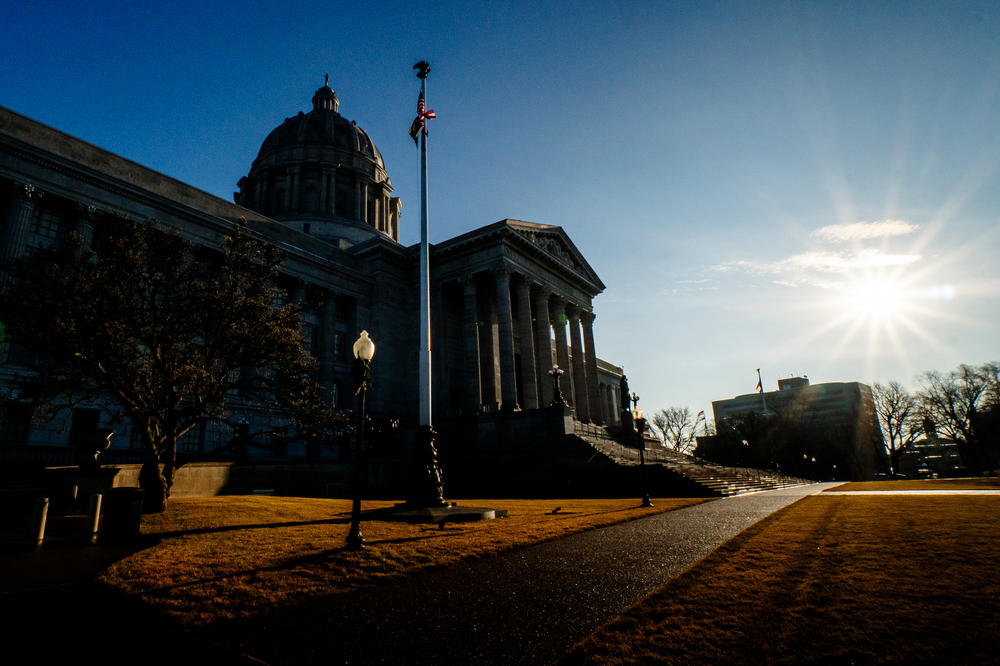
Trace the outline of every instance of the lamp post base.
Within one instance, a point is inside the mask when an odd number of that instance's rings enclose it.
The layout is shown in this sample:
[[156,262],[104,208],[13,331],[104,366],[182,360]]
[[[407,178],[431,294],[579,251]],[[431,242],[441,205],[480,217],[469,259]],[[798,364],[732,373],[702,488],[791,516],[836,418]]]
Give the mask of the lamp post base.
[[360,522],[356,523],[352,523],[349,533],[346,540],[346,547],[350,550],[363,550],[366,546],[366,542],[361,532],[360,526]]

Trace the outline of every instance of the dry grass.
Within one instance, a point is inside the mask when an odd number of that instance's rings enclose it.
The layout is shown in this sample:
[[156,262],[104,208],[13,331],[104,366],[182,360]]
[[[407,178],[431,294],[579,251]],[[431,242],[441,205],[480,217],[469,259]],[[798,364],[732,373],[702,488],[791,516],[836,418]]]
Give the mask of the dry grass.
[[820,495],[809,497],[773,515],[731,540],[708,558],[576,647],[567,660],[571,663],[790,664],[811,663],[848,664],[887,663],[999,663],[996,647],[1000,632],[1000,498],[985,496],[878,496]]
[[[657,499],[655,509],[642,509],[633,499],[577,500],[466,500],[464,506],[487,506],[508,511],[509,518],[482,522],[447,524],[443,530],[433,525],[365,520],[361,526],[369,547],[360,553],[342,548],[349,528],[350,502],[345,500],[248,496],[207,498],[171,500],[167,513],[144,517],[142,532],[156,543],[116,563],[101,576],[102,581],[136,597],[188,625],[205,626],[221,620],[249,617],[272,609],[372,585],[420,570],[493,555],[498,552],[705,501],[700,499]],[[391,506],[391,502],[365,502],[365,511]],[[550,512],[560,506],[558,515]]]
[[1000,490],[1000,477],[979,477],[948,479],[907,480],[853,482],[842,485],[829,490],[836,491],[928,490]]

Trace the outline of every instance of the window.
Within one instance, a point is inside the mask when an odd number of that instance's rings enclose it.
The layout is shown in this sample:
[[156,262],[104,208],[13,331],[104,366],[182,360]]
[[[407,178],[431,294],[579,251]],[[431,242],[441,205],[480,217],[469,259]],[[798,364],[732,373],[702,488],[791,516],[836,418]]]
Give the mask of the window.
[[32,235],[28,243],[33,247],[50,247],[59,239],[61,224],[58,213],[50,209],[41,208],[37,211],[33,218],[30,231]]
[[140,450],[144,448],[145,424],[143,421],[135,419],[137,418],[132,416],[131,423],[129,448],[135,450]]
[[333,356],[334,360],[339,361],[344,359],[344,335],[340,332],[335,332],[333,338]]
[[313,354],[313,350],[315,349],[316,335],[316,325],[306,323],[303,326],[303,347],[308,354]]
[[201,452],[203,443],[205,439],[206,426],[205,422],[200,422],[186,433],[178,439],[178,450],[185,453],[197,453]]

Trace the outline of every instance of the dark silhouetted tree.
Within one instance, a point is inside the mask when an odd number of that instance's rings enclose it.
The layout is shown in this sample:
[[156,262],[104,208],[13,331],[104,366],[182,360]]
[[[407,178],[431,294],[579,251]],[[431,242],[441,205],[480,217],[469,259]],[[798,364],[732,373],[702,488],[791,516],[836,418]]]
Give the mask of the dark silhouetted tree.
[[313,434],[334,423],[335,415],[323,402],[313,375],[314,361],[304,348],[300,304],[276,305],[276,282],[283,253],[236,227],[222,238],[218,252],[198,247],[151,222],[140,224],[109,216],[99,220],[91,248],[82,248],[80,238],[72,234],[57,247],[35,253],[10,265],[4,296],[4,318],[13,340],[44,359],[37,370],[19,376],[18,399],[35,402],[43,415],[87,399],[117,405],[142,432],[146,453],[139,481],[146,491],[146,511],[164,510],[176,467],[178,438],[205,420],[230,421],[234,402],[280,414],[285,432],[310,428]]
[[[991,362],[977,367],[964,364],[945,374],[935,371],[926,372],[919,379],[920,388],[917,395],[920,399],[922,410],[944,433],[958,443],[966,466],[975,472],[992,471],[995,466],[993,459],[996,451],[991,451],[994,437],[982,427],[994,423],[993,413],[1000,408],[1000,363]],[[981,419],[980,414],[991,414],[988,420]],[[977,432],[977,424],[982,432]]]

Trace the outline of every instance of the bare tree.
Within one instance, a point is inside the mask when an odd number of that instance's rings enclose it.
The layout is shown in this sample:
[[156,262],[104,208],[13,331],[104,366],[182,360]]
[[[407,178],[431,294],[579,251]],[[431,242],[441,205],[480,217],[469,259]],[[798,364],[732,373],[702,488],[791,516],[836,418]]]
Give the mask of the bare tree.
[[1000,363],[990,362],[978,367],[963,364],[946,374],[935,371],[924,372],[919,381],[921,387],[918,395],[923,411],[944,433],[962,446],[966,452],[966,464],[974,470],[992,466],[984,449],[984,443],[977,434],[975,426],[979,414],[985,411],[994,412],[1000,407]]
[[669,407],[654,414],[651,419],[653,424],[664,433],[665,444],[680,452],[687,452],[694,447],[697,424],[701,420],[693,415],[688,407]]
[[919,402],[916,397],[907,392],[899,382],[892,380],[886,384],[876,383],[871,387],[877,417],[883,432],[885,448],[889,456],[893,473],[898,473],[900,456],[912,443],[921,431],[921,422],[919,410]]

